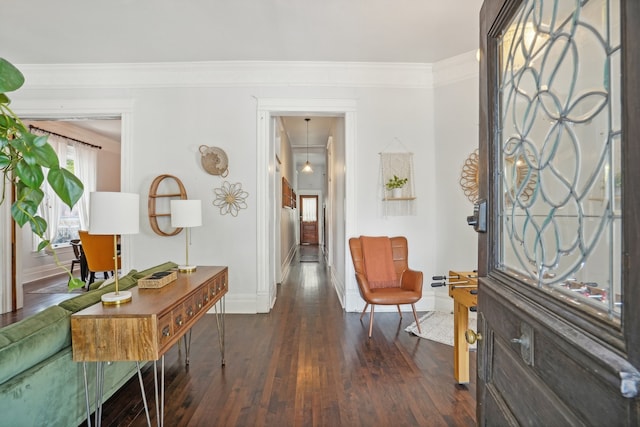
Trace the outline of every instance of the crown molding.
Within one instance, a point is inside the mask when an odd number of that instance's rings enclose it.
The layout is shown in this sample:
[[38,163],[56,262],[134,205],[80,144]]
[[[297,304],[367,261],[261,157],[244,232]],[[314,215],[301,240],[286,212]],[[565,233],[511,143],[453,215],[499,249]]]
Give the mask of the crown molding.
[[26,79],[25,89],[111,88],[213,87],[296,86],[327,87],[369,87],[392,88],[414,88],[423,89],[432,87],[432,68],[431,64],[395,63],[320,62],[220,61],[212,62],[122,64],[18,64]]
[[456,83],[464,80],[475,79],[479,79],[479,64],[476,58],[476,51],[471,51],[466,53],[442,60],[434,64],[432,68],[433,86],[438,87]]

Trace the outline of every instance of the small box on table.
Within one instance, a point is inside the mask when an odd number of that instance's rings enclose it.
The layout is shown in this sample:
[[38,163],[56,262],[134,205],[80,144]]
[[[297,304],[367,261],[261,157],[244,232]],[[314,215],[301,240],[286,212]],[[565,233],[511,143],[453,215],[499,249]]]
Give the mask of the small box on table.
[[142,278],[138,280],[138,288],[161,288],[174,281],[177,279],[177,271],[167,271],[165,272],[155,273],[151,275]]

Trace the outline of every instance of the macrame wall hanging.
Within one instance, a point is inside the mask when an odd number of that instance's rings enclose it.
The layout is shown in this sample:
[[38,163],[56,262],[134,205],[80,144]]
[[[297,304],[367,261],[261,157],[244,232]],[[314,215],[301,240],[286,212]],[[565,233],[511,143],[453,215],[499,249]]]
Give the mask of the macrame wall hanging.
[[381,208],[383,216],[401,216],[416,215],[415,188],[415,184],[413,164],[413,153],[409,152],[380,152],[380,192]]

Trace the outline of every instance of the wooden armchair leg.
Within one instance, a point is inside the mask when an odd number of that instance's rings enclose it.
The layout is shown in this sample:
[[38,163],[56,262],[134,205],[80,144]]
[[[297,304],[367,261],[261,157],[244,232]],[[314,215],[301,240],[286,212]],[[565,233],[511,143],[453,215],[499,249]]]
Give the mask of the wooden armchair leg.
[[366,311],[369,306],[369,305],[367,302],[361,314],[360,319],[361,321]]
[[397,309],[400,317],[402,320],[403,316],[400,308],[400,305],[397,305]]
[[414,304],[411,304],[412,309],[415,320],[417,327],[418,332],[421,333],[422,333],[420,327],[419,319],[418,319]]
[[372,328],[374,316],[374,305],[371,305],[370,319],[369,330],[369,338],[371,338],[372,332]]

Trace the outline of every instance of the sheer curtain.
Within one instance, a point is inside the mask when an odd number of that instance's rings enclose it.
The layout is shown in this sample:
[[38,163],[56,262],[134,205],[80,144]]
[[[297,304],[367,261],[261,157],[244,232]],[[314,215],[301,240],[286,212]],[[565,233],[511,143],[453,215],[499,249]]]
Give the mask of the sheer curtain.
[[[84,185],[83,195],[76,205],[81,229],[87,229],[88,221],[89,193],[96,190],[97,175],[96,173],[98,148],[87,145],[59,135],[52,134],[46,131],[31,127],[30,131],[34,134],[48,136],[47,140],[57,154],[61,167],[67,168],[68,154],[72,156],[74,168],[73,172]],[[60,217],[62,213],[63,204],[45,179],[42,188],[44,198],[39,211],[40,215],[46,220],[48,225],[45,237],[52,242],[58,233]],[[34,251],[40,243],[34,239]]]
[[[47,229],[45,233],[45,237],[52,242],[57,233],[58,229],[60,214],[61,211],[57,196],[45,178],[42,188],[44,195],[44,199],[41,205],[41,214],[47,223]],[[56,153],[62,166],[66,163],[67,150],[67,144],[66,139],[49,135],[48,141]],[[44,134],[39,132],[33,132],[39,134]]]
[[97,175],[96,171],[97,163],[97,149],[77,142],[73,142],[74,152],[74,173],[84,185],[84,192],[77,204],[80,222],[80,229],[84,230],[88,230],[89,212],[89,194],[96,190]]

